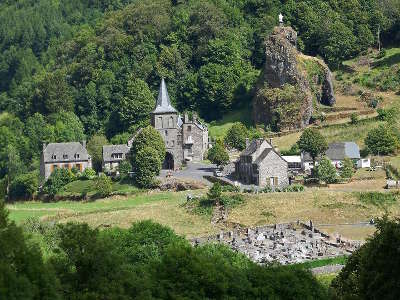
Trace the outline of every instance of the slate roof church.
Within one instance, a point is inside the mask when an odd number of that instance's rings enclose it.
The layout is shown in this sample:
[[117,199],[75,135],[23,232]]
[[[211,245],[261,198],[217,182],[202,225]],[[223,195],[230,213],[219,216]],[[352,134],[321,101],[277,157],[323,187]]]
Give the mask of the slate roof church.
[[[166,156],[163,165],[163,169],[176,169],[180,167],[184,161],[199,161],[203,160],[209,144],[208,137],[208,127],[200,121],[195,113],[191,119],[187,113],[182,117],[172,105],[168,93],[166,84],[164,79],[162,79],[160,86],[155,108],[151,113],[151,125],[158,130],[165,142],[166,150]],[[103,167],[109,170],[116,167],[127,155],[131,146],[134,141],[134,137],[125,145],[103,146]]]
[[159,131],[165,142],[166,150],[166,157],[162,168],[169,169],[174,169],[179,168],[184,161],[200,161],[204,159],[204,155],[208,148],[208,129],[206,125],[199,121],[195,112],[191,119],[186,112],[182,118],[178,113],[174,107],[172,107],[164,79],[162,79],[155,108],[151,114],[151,123],[153,127]]

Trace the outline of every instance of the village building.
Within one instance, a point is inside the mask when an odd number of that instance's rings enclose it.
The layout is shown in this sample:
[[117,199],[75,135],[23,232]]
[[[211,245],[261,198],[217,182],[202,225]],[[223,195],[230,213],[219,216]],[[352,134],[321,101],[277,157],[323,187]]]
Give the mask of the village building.
[[271,143],[269,143],[263,139],[256,139],[247,145],[246,149],[242,152],[239,159],[235,164],[235,173],[238,180],[244,184],[262,186],[268,186],[274,188],[282,188],[289,185],[288,170],[288,164],[274,148]]
[[76,142],[59,143],[55,143],[43,144],[43,150],[41,155],[40,166],[40,174],[46,181],[53,171],[58,168],[63,168],[70,169],[75,168],[82,173],[86,168],[92,168],[92,161],[90,156],[87,151],[86,147],[86,143],[84,140],[82,143]]
[[[164,79],[162,79],[156,104],[154,109],[151,113],[151,124],[160,134],[165,142],[166,152],[166,156],[162,165],[163,169],[177,169],[186,161],[202,161],[209,145],[208,136],[208,127],[200,121],[194,112],[191,119],[187,113],[182,117],[172,105],[168,93],[166,84]],[[135,136],[130,139],[126,145],[111,145],[103,146],[103,171],[111,171],[116,169],[122,160],[126,159],[130,149],[135,140]]]
[[163,169],[177,169],[186,161],[203,161],[204,155],[208,148],[208,127],[200,121],[195,113],[189,119],[189,115],[185,113],[183,119],[178,113],[176,109],[171,104],[165,81],[162,79],[155,108],[151,114],[151,123],[153,127],[159,131],[165,142],[166,150],[166,156],[163,165]]
[[130,148],[127,143],[122,145],[104,145],[102,149],[103,163],[102,167],[104,172],[112,172],[118,169],[119,166],[122,161],[126,159],[130,151]]
[[[325,156],[330,159],[333,165],[337,168],[341,168],[345,158],[350,158],[358,168],[365,168],[370,166],[370,161],[368,158],[364,159],[361,159],[360,154],[359,146],[354,142],[335,142],[337,143],[332,143],[328,145],[328,149],[325,153]],[[302,166],[303,171],[310,171],[314,167],[312,157],[307,153],[301,153]]]

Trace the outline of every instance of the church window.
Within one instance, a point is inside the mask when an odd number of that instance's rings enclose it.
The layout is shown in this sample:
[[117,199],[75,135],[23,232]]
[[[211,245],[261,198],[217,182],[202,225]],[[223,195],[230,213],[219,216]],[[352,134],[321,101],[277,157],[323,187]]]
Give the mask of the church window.
[[187,128],[187,131],[190,132],[191,132],[191,128],[190,124]]
[[168,123],[169,128],[173,128],[174,126],[173,122],[174,124],[174,120],[172,116],[169,118],[169,125]]
[[168,136],[168,130],[165,130],[165,136]]
[[158,117],[157,120],[158,120],[157,123],[157,127],[162,128],[163,126],[162,121],[162,117]]

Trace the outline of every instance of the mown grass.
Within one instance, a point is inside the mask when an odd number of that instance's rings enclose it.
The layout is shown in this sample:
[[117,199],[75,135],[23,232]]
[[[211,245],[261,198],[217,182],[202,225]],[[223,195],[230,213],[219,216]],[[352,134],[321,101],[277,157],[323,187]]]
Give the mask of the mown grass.
[[[382,122],[375,119],[368,119],[360,121],[356,124],[349,124],[351,123],[343,124],[333,125],[319,129],[320,133],[325,137],[328,143],[337,142],[353,141],[357,143],[361,148],[364,147],[364,140],[370,130],[379,126]],[[280,150],[287,150],[297,142],[301,135],[301,132],[298,132],[280,137],[274,138],[274,144],[276,144]]]
[[252,115],[250,106],[245,108],[237,110],[232,111],[225,114],[221,120],[211,122],[209,125],[209,134],[214,138],[220,138],[224,137],[226,133],[235,122],[241,122],[248,127],[250,127],[252,123]]
[[296,264],[296,266],[302,267],[308,269],[309,269],[326,266],[331,265],[345,265],[347,261],[348,257],[346,256],[337,256],[339,257],[321,259],[319,260],[314,260],[302,263]]

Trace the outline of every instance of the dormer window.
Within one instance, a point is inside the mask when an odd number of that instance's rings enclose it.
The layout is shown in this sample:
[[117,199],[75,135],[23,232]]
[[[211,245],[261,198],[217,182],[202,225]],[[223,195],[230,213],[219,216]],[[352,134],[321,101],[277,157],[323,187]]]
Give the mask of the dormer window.
[[112,153],[111,156],[111,158],[116,159],[122,159],[123,157],[123,153]]
[[67,154],[63,154],[63,159],[68,159],[68,155]]
[[57,160],[57,157],[54,153],[51,158],[55,160],[56,158]]
[[79,159],[80,158],[80,154],[78,153],[77,153],[74,155],[75,159]]

